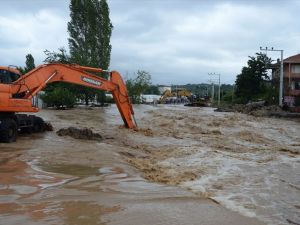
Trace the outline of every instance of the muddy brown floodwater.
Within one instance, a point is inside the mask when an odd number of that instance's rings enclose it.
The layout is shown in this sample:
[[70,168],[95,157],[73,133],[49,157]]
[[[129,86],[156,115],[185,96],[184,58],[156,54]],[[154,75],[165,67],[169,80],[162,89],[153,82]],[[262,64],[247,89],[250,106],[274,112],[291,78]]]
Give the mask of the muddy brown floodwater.
[[174,225],[193,224],[214,225],[223,224],[299,224],[299,192],[300,188],[299,173],[299,152],[300,146],[299,121],[267,118],[257,118],[241,114],[227,113],[215,113],[211,108],[186,108],[179,106],[160,106],[156,107],[143,105],[135,107],[136,115],[141,130],[134,131],[123,128],[121,119],[114,105],[110,107],[89,109],[81,108],[63,111],[43,110],[38,115],[51,122],[56,130],[69,127],[88,128],[102,136],[100,141],[75,139],[67,136],[59,136],[54,132],[50,132],[19,137],[17,143],[7,144],[0,144],[0,224],[129,224],[170,224]]

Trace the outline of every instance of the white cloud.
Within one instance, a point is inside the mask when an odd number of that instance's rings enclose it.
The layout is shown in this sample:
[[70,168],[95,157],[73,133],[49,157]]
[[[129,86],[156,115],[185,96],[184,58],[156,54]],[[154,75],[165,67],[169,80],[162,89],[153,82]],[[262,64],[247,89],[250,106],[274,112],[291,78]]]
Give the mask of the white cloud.
[[67,32],[66,18],[58,15],[54,12],[46,9],[42,9],[35,13],[29,14],[15,14],[9,17],[7,16],[0,16],[0,35],[1,39],[0,52],[1,57],[0,61],[2,65],[10,64],[19,65],[23,65],[25,60],[25,54],[31,53],[37,59],[37,63],[41,63],[45,57],[43,51],[46,49],[55,50],[62,46],[67,46]]
[[[300,33],[299,25],[295,21],[297,11],[277,5],[246,4],[242,2],[234,1],[228,3],[216,2],[209,7],[202,7],[204,2],[197,2],[197,4],[193,1],[194,5],[190,4],[188,8],[172,7],[166,12],[161,5],[154,4],[152,10],[138,14],[136,8],[132,15],[129,9],[124,23],[129,31],[135,30],[134,35],[128,36],[118,32],[119,26],[115,26],[115,30],[119,35],[113,43],[113,65],[118,65],[123,72],[129,68],[133,71],[143,67],[151,71],[158,82],[162,80],[169,80],[169,83],[178,82],[200,82],[207,81],[207,72],[221,72],[224,82],[234,82],[236,74],[240,72],[242,66],[246,64],[248,55],[252,55],[259,50],[259,46],[264,45],[280,46],[293,54],[297,53],[294,48],[298,46],[296,39]],[[293,31],[294,42],[290,44],[291,36],[287,37],[290,31]],[[146,22],[150,18],[154,18],[155,23]],[[127,21],[138,21],[137,25],[133,24]],[[122,20],[118,19],[118,23],[122,28]],[[148,27],[140,26],[144,22]],[[119,51],[123,52],[121,57]]]

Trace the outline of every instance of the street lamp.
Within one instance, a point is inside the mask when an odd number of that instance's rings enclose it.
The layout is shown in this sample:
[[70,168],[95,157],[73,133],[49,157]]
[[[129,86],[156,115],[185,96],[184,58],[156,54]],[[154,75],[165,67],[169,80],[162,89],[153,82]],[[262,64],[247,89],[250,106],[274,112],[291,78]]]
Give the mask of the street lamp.
[[218,106],[220,106],[220,74],[218,73],[219,74],[215,73],[208,73],[208,75],[213,76],[218,76],[219,89],[218,92]]
[[260,47],[260,50],[265,50],[266,52],[269,51],[275,51],[279,52],[280,50],[281,54],[281,58],[280,71],[280,79],[279,96],[279,105],[282,106],[283,104],[283,52],[284,50],[273,49],[275,48],[271,47],[271,49],[267,47],[264,48]]

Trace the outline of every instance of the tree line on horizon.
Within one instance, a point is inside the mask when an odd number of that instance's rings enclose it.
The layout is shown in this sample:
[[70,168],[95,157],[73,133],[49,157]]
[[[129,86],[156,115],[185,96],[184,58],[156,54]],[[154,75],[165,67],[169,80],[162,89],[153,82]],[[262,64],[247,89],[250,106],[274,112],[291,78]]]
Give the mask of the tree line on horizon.
[[[278,100],[278,90],[269,77],[267,71],[272,60],[262,53],[256,53],[256,56],[250,56],[246,66],[242,68],[241,73],[237,75],[235,84],[221,84],[221,101],[225,103],[238,104],[244,104],[252,101],[265,100],[271,104],[275,104]],[[83,89],[78,89],[78,85],[60,83],[52,84],[46,88],[46,94],[43,98],[46,102],[50,102],[56,106],[60,105],[64,105],[68,107],[72,107],[77,99],[86,99],[85,88],[91,97],[97,96],[95,90],[79,86]],[[126,80],[126,84],[132,103],[140,103],[140,94],[146,94],[159,95],[159,85],[155,85],[151,84],[151,74],[142,70],[138,70],[134,77]],[[197,84],[173,85],[172,84],[171,89],[183,88],[200,97],[212,97],[211,92],[212,84],[204,83]],[[58,52],[45,51],[46,57],[45,62],[52,62],[69,63],[72,61],[64,48],[60,48]],[[33,55],[29,54],[26,57],[25,68],[19,67],[20,73],[25,73],[35,68]],[[214,97],[216,100],[218,93],[218,84],[213,84],[215,89]],[[79,90],[80,94],[75,93]],[[98,99],[100,102],[102,99]]]

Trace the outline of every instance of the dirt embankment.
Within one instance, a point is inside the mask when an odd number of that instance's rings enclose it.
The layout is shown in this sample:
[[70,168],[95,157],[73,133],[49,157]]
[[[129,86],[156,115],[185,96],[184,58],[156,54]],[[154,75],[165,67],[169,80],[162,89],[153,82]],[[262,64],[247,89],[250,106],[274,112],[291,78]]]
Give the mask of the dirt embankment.
[[63,128],[59,130],[56,132],[58,136],[69,136],[74,138],[77,139],[93,140],[102,141],[103,139],[103,137],[98,133],[94,133],[91,129],[87,128],[81,128],[83,129],[72,127],[68,127],[70,128]]
[[163,163],[161,163],[162,161],[172,157],[186,154],[177,150],[179,149],[164,148],[158,149],[152,149],[147,146],[140,145],[142,146],[134,146],[140,152],[134,152],[130,153],[126,152],[118,152],[125,157],[128,162],[143,173],[143,177],[150,181],[155,182],[167,184],[176,185],[186,181],[192,181],[196,179],[201,171],[193,170],[190,168],[180,168],[180,165],[177,165],[177,168],[173,168],[169,167]]
[[226,105],[219,107],[214,111],[219,112],[237,112],[251,115],[259,117],[275,117],[296,118],[300,118],[300,113],[291,112],[283,110],[282,108],[276,105],[265,105],[265,104],[264,100],[260,102],[256,102],[245,104],[246,105],[240,104],[230,105]]

